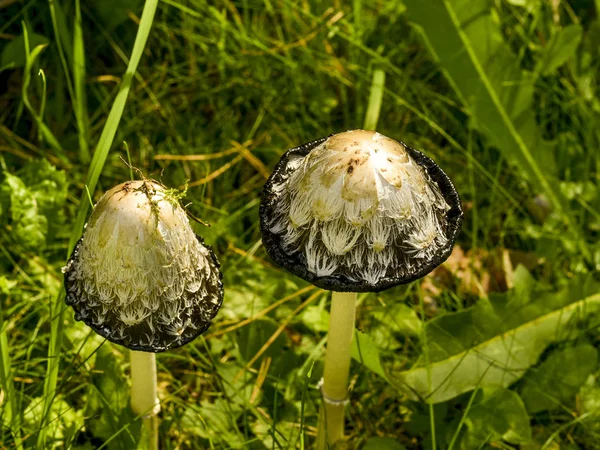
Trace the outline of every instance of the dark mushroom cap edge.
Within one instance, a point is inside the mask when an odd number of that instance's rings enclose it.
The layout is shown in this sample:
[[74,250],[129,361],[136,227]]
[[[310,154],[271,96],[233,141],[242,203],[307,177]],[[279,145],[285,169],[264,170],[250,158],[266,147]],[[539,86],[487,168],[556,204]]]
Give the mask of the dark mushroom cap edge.
[[[178,348],[192,341],[205,332],[210,326],[212,321],[205,322],[191,333],[184,335],[179,341],[172,341],[172,344],[168,346],[147,346],[128,343],[126,339],[122,339],[114,338],[109,330],[110,324],[105,323],[101,326],[94,325],[91,321],[86,318],[82,317],[81,313],[77,308],[77,303],[73,299],[73,294],[70,293],[70,284],[66,275],[64,276],[64,285],[66,294],[65,299],[66,304],[72,307],[75,311],[75,319],[82,321],[99,335],[104,338],[112,342],[123,346],[131,350],[155,353],[158,353]],[[222,281],[222,272],[219,270],[220,264],[211,247],[205,244],[201,236],[195,235],[202,246],[206,248],[210,256],[210,261],[218,272],[218,284],[216,287],[218,291],[219,303],[215,310],[218,311],[222,305],[224,293],[224,289]],[[77,243],[68,261],[70,263],[77,258],[80,246],[83,241],[84,237],[81,237]]]

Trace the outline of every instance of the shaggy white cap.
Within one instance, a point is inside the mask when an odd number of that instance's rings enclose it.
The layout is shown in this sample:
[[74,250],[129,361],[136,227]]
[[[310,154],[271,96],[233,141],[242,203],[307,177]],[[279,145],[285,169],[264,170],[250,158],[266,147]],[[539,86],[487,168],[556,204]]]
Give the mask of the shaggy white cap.
[[212,251],[203,245],[192,230],[185,212],[175,197],[159,184],[151,181],[133,181],[116,186],[105,193],[96,206],[86,227],[85,234],[78,244],[65,269],[66,301],[76,310],[76,319],[82,320],[107,339],[135,350],[162,351],[185,344],[207,329],[220,307],[223,293],[218,263]]
[[283,254],[302,254],[311,281],[326,277],[342,277],[350,282],[375,287],[385,279],[406,279],[432,262],[449,246],[448,215],[454,196],[446,197],[423,165],[423,161],[433,162],[421,154],[403,144],[372,131],[355,130],[336,134],[322,141],[307,153],[291,151],[284,167],[274,175],[266,190],[264,211],[269,210],[270,218],[264,219],[263,230],[276,236]]

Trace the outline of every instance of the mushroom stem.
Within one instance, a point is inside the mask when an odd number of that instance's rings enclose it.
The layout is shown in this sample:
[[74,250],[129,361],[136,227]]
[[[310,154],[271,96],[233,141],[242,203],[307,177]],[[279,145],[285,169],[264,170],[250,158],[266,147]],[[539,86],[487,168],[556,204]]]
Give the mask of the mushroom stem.
[[317,449],[326,449],[328,444],[332,446],[337,442],[343,439],[344,431],[344,412],[347,401],[349,372],[351,359],[351,346],[355,324],[355,316],[357,293],[332,292],[332,300],[323,380],[322,385],[323,404],[319,419],[319,425]]
[[154,450],[158,449],[158,418],[157,416],[160,411],[160,405],[157,394],[157,377],[155,353],[135,351],[130,352],[132,386],[131,395],[131,406],[134,413],[143,418],[145,427],[149,437],[149,450]]

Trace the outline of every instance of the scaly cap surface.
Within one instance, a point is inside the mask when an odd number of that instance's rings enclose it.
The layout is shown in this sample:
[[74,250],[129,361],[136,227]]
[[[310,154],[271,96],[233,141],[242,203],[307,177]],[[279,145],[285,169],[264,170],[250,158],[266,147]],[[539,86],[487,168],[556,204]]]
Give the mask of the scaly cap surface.
[[221,306],[223,294],[219,264],[213,252],[194,234],[185,212],[174,196],[158,183],[146,180],[122,183],[106,192],[95,207],[84,232],[64,270],[65,276],[66,302],[75,309],[75,319],[83,321],[103,337],[134,350],[158,352],[183,345],[196,337],[207,329]]
[[354,130],[333,135],[289,150],[281,159],[265,186],[261,206],[261,229],[265,247],[275,261],[293,273],[322,288],[340,291],[378,291],[422,277],[448,257],[462,221],[462,212],[458,195],[452,183],[446,175],[432,160],[406,145],[372,131]]

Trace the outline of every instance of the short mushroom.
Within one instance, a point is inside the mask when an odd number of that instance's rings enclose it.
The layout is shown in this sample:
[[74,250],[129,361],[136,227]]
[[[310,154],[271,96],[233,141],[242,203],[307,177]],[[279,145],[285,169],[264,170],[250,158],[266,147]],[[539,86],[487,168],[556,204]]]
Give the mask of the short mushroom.
[[76,319],[84,322],[102,337],[131,349],[132,408],[135,413],[146,418],[151,426],[151,448],[156,445],[155,418],[161,408],[157,397],[155,353],[179,347],[191,341],[207,329],[221,306],[223,291],[218,261],[214,254],[193,231],[184,210],[179,204],[177,193],[154,181],[142,180],[123,183],[107,191],[97,203],[86,226],[84,234],[77,244],[65,268],[66,303],[73,307]]
[[326,440],[332,445],[343,438],[344,405],[347,396],[351,341],[354,327],[357,292],[377,292],[421,278],[445,260],[451,253],[454,241],[461,228],[463,214],[458,193],[447,175],[428,157],[407,145],[372,131],[354,130],[332,135],[288,150],[277,164],[264,189],[260,209],[260,220],[264,246],[275,262],[292,273],[321,288],[333,291],[322,391],[325,406],[326,438],[321,419],[319,446],[323,448]]

